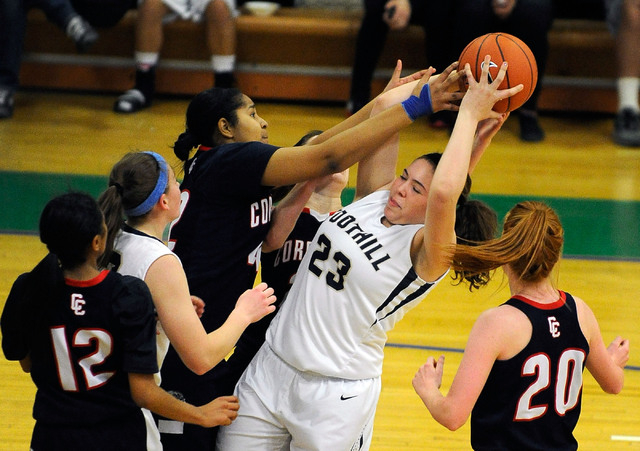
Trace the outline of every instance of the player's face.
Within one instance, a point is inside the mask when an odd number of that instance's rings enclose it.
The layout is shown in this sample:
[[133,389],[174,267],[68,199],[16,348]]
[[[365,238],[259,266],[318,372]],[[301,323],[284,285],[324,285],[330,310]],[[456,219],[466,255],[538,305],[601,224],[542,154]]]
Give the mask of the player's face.
[[268,143],[268,139],[267,122],[258,115],[256,109],[255,105],[251,99],[247,96],[243,94],[243,105],[236,111],[238,120],[234,128],[234,142],[241,142],[260,141],[264,143]]
[[181,195],[179,182],[176,179],[174,170],[169,166],[168,182],[168,186],[165,192],[166,197],[169,204],[170,216],[172,220],[178,218],[180,214],[180,209]]
[[385,207],[384,213],[387,220],[393,224],[424,224],[429,188],[433,177],[434,169],[431,163],[423,159],[417,159],[403,171],[401,175],[395,179],[391,186],[389,199]]

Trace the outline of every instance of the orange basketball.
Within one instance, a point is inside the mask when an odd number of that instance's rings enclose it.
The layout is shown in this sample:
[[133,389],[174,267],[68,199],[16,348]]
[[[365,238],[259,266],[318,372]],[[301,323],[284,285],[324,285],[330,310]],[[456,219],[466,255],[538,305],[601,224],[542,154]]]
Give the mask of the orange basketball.
[[473,76],[477,81],[482,70],[481,66],[487,54],[491,56],[489,71],[490,81],[496,77],[501,66],[504,61],[508,61],[508,68],[504,79],[499,88],[506,89],[523,83],[524,89],[513,96],[496,103],[493,109],[500,113],[515,110],[524,104],[529,98],[536,87],[538,75],[536,60],[529,47],[520,39],[510,34],[497,32],[486,34],[475,39],[466,46],[459,58],[459,70],[463,70],[465,64],[469,63]]

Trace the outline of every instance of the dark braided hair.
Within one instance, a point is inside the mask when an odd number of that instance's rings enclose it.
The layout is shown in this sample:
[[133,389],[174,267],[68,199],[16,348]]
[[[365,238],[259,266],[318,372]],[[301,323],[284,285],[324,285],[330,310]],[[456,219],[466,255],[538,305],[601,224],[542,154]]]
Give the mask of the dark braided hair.
[[191,100],[186,113],[186,130],[180,134],[173,147],[175,155],[182,161],[186,163],[192,150],[200,146],[214,147],[220,144],[218,126],[219,119],[224,118],[234,126],[237,122],[237,109],[243,105],[243,94],[239,89],[212,88],[199,93]]

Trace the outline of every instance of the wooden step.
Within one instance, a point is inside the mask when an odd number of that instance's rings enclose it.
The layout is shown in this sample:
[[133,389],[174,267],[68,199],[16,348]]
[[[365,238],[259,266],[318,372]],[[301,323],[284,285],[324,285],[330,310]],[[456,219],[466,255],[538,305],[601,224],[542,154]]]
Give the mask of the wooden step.
[[[360,23],[361,11],[314,10],[295,8],[281,8],[275,15],[267,17],[244,15],[238,17],[237,77],[239,85],[246,94],[257,99],[324,101],[345,102],[348,97],[356,37]],[[77,54],[73,43],[37,9],[29,12],[21,79],[22,86],[96,91],[117,93],[133,87],[133,54],[135,11],[131,11],[113,28],[99,30],[101,37],[88,54]],[[557,19],[549,36],[550,52],[547,71],[540,100],[540,110],[614,112],[616,107],[614,41],[603,22],[589,20]],[[203,25],[178,20],[165,26],[165,41],[157,74],[158,93],[192,95],[213,85]],[[406,73],[425,66],[423,31],[418,27],[412,26],[402,32],[391,32],[375,75],[372,91],[376,93],[384,87],[397,58],[402,58]]]

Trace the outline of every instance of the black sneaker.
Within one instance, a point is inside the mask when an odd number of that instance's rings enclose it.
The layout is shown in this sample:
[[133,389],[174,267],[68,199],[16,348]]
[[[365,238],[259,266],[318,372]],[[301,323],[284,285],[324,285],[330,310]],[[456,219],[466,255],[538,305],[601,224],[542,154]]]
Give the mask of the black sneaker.
[[640,146],[640,112],[634,110],[630,108],[626,108],[620,111],[619,111],[615,119],[614,125],[613,138],[614,142],[620,145],[627,146],[636,147]]
[[522,141],[529,142],[540,142],[544,140],[545,134],[539,124],[537,114],[534,112],[525,111],[527,112],[520,112],[518,116],[520,125],[520,137]]
[[78,52],[83,53],[87,51],[97,40],[99,36],[95,29],[86,21],[81,16],[77,15],[71,18],[67,23],[66,28],[66,34],[75,42]]
[[237,88],[237,82],[233,72],[214,72],[214,87],[219,88]]
[[13,114],[14,104],[13,92],[9,90],[4,89],[0,89],[0,119],[10,118]]
[[114,105],[114,111],[118,113],[134,113],[150,106],[151,104],[151,99],[146,97],[139,89],[132,89],[127,91],[118,98]]

